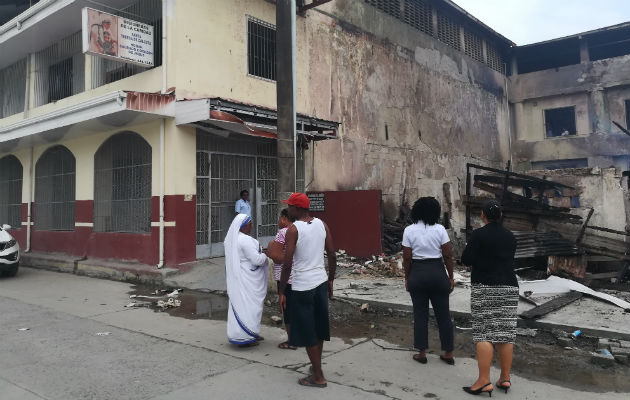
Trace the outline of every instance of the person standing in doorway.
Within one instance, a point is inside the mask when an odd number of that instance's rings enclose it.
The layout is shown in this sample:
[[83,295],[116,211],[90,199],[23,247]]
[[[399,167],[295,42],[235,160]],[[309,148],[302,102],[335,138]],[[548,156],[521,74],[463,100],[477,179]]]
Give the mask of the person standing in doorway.
[[402,241],[403,251],[403,264],[405,272],[405,288],[410,294],[412,300],[414,316],[414,346],[419,352],[413,356],[414,360],[423,364],[427,364],[426,350],[428,346],[428,329],[429,301],[431,301],[438,326],[442,350],[444,354],[440,355],[440,359],[450,365],[455,363],[453,356],[454,344],[454,338],[453,327],[449,307],[449,297],[454,288],[452,250],[450,240],[445,228],[437,223],[441,213],[440,203],[434,197],[422,197],[415,202],[411,211],[411,217],[414,224],[405,228]]
[[236,215],[240,214],[244,214],[251,217],[251,205],[249,199],[249,194],[248,190],[242,190],[240,193],[240,199],[236,201],[235,206],[235,213]]
[[[267,254],[274,262],[273,271],[274,279],[277,283],[279,294],[280,279],[286,248],[286,232],[293,222],[288,213],[288,209],[283,208],[278,220],[279,229],[273,241],[270,242],[267,249]],[[286,300],[286,306],[281,310],[283,317],[286,331],[288,336],[290,335],[290,325],[292,297],[292,274],[284,288],[284,293]],[[291,346],[288,341],[284,341],[277,346],[281,349],[287,349],[296,350],[297,346]]]
[[[291,329],[289,339],[289,345],[305,348],[312,365],[312,374],[298,380],[299,385],[322,388],[326,387],[327,383],[322,371],[321,362],[324,341],[330,341],[328,301],[333,295],[333,284],[336,268],[336,257],[332,237],[327,225],[322,221],[309,215],[310,200],[304,193],[293,193],[284,203],[288,205],[288,214],[296,221],[287,230],[285,243],[286,249],[279,287],[279,302],[281,309],[286,307],[285,287],[293,270],[291,317]],[[326,250],[328,261],[328,275],[324,265],[324,250]]]
[[470,237],[461,258],[463,264],[471,267],[471,302],[472,334],[476,347],[478,367],[478,379],[470,386],[462,387],[465,392],[475,395],[486,392],[492,393],[493,387],[490,377],[490,368],[494,353],[493,344],[496,344],[501,368],[501,374],[496,386],[507,393],[511,386],[510,375],[517,324],[517,310],[519,295],[518,283],[514,269],[514,259],[517,243],[513,233],[502,226],[502,211],[500,203],[495,200],[490,200],[484,205],[481,216],[485,226],[474,231]]

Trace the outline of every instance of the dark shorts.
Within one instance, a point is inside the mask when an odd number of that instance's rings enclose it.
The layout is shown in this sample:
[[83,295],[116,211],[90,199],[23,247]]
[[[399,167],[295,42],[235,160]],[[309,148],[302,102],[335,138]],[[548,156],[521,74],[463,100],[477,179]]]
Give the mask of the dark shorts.
[[[291,307],[293,300],[293,293],[291,284],[286,284],[284,293],[286,298],[286,307],[283,313],[284,324],[289,326],[290,322],[291,318],[290,319],[291,313]],[[278,288],[278,293],[279,291],[279,282],[277,282]]]
[[291,318],[291,328],[289,340],[290,345],[301,347],[309,347],[317,345],[319,341],[330,341],[330,336],[328,302],[328,282],[325,282],[315,288],[307,291],[293,291],[292,295]]

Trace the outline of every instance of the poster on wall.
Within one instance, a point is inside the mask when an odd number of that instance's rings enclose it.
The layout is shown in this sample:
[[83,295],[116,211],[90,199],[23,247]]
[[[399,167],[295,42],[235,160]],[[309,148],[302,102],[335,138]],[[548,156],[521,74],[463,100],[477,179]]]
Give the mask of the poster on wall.
[[83,53],[147,67],[154,67],[154,47],[153,26],[148,24],[124,18],[89,8],[82,8],[82,37]]
[[325,194],[323,193],[307,193],[307,197],[309,198],[310,202],[310,204],[309,211],[314,212],[325,212]]

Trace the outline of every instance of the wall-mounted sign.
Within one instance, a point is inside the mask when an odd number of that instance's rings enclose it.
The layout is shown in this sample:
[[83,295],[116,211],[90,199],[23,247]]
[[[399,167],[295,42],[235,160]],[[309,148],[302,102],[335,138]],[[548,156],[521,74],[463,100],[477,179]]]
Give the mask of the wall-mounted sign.
[[309,211],[314,212],[324,212],[325,210],[325,194],[323,193],[308,193],[307,196],[310,200],[310,204]]
[[147,24],[113,15],[89,8],[82,8],[82,41],[84,53],[148,67],[154,66],[154,47],[153,26]]

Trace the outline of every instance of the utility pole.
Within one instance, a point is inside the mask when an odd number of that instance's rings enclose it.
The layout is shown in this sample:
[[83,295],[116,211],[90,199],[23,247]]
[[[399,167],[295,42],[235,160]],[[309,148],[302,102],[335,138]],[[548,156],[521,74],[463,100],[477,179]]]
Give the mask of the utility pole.
[[296,172],[295,158],[296,144],[296,32],[296,5],[295,0],[276,0],[276,78],[277,100],[277,136],[278,182],[278,200],[287,199],[291,193],[296,190],[295,180]]

